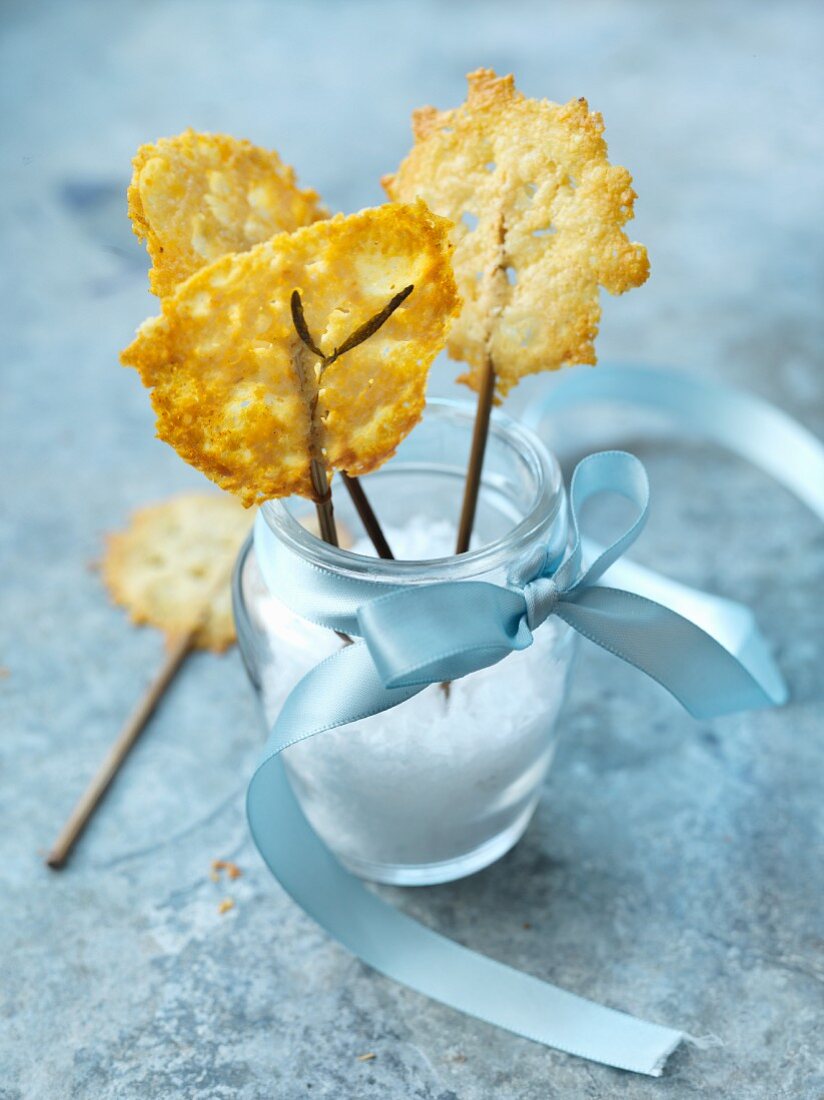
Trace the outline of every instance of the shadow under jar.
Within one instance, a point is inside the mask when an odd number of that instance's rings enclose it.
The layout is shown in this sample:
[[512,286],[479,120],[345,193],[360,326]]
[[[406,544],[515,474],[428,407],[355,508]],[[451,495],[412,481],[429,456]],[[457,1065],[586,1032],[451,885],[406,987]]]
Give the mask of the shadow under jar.
[[[451,684],[448,692],[434,684],[394,709],[293,745],[284,752],[285,767],[299,803],[316,833],[351,871],[373,881],[403,885],[433,884],[463,877],[498,859],[520,838],[534,811],[557,741],[556,722],[564,697],[574,646],[574,632],[553,616],[536,631],[532,646]],[[256,536],[241,551],[234,577],[234,603],[240,649],[270,726],[290,691],[305,673],[344,644],[336,634],[297,615],[268,592],[258,558],[273,534],[282,548],[346,580],[367,577],[378,585],[411,587],[443,581],[485,581],[506,586],[514,565],[541,545],[553,560],[562,557],[568,538],[566,499],[559,467],[535,435],[502,415],[492,417],[472,545],[466,555],[453,555],[475,409],[465,402],[431,401],[422,420],[388,463],[362,482],[397,560],[377,560],[343,486],[335,484],[335,513],[341,539],[350,549],[337,549],[319,540],[302,525],[314,519],[314,505],[300,498],[265,503],[256,521]]]

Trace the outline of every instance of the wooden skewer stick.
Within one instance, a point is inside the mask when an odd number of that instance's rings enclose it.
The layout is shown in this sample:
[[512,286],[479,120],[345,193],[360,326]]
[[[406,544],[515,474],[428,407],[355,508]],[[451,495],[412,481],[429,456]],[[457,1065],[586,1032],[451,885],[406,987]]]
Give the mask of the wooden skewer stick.
[[[311,478],[316,497],[315,504],[321,538],[326,542],[335,547],[340,546],[334,514],[331,490],[325,468],[320,461],[312,459],[310,464]],[[345,645],[352,645],[352,638],[343,631],[335,630],[337,635]]]
[[365,529],[374,547],[380,558],[394,561],[394,556],[386,538],[359,479],[350,477],[343,471],[340,477],[348,491]]
[[[324,353],[312,335],[307,323],[300,291],[294,290],[289,301],[293,326],[303,346],[320,360],[319,372],[315,380],[314,386],[310,384],[308,371],[299,356],[295,362],[301,386],[309,406],[313,437],[315,441],[318,431],[317,419],[318,383],[324,371],[341,357],[367,340],[378,331],[414,290],[414,285],[410,284],[394,295],[385,306],[366,322],[357,328],[329,354]],[[331,494],[325,468],[319,457],[311,460],[311,476],[321,536],[326,541],[338,547]],[[343,475],[343,479],[349,491],[359,515],[379,557],[391,559],[393,555],[375,514],[357,480]]]
[[311,480],[315,494],[315,504],[321,537],[326,542],[336,547],[340,546],[339,542],[334,514],[331,491],[326,472],[322,463],[316,459],[312,459],[310,465]]
[[468,550],[474,524],[495,389],[495,371],[491,354],[488,353],[485,360],[474,425],[470,456],[456,546],[456,554],[462,554]]
[[[382,559],[395,560],[393,554],[359,479],[349,477],[345,473],[341,473],[342,480],[348,490],[354,505],[376,551]],[[450,693],[450,686],[449,682],[442,682],[439,687],[448,700]]]
[[65,823],[46,859],[46,864],[54,870],[62,867],[140,734],[155,710],[160,700],[193,647],[197,633],[207,616],[220,589],[229,579],[226,571],[221,571],[188,628],[183,633],[169,637],[166,655],[160,668],[147,688]]
[[[468,551],[473,530],[495,390],[495,372],[491,353],[487,352],[485,360],[474,424],[470,455],[455,552],[457,556]],[[440,686],[448,703],[450,696],[450,682],[444,681]]]
[[[349,492],[352,500],[377,553],[382,559],[395,560],[393,554],[359,479],[350,477],[342,472],[341,477]],[[442,682],[439,687],[448,700],[450,693],[450,686],[449,682]]]
[[506,229],[504,215],[501,211],[497,225],[498,252],[496,262],[484,273],[483,288],[487,320],[486,349],[480,385],[468,468],[455,554],[465,553],[469,548],[476,512],[496,383],[495,369],[492,351],[492,342],[495,320],[500,314],[508,284],[506,274]]
[[62,867],[108,788],[155,709],[160,699],[191,649],[199,621],[190,630],[174,639],[160,668],[127,721],[64,825],[46,859],[47,865],[54,870]]

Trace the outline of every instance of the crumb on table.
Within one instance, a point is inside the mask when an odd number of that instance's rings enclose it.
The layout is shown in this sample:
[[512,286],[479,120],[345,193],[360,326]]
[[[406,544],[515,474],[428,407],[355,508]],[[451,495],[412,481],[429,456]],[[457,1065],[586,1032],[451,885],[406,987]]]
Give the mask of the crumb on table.
[[210,877],[215,882],[219,881],[219,871],[225,871],[229,879],[235,880],[241,877],[243,873],[241,869],[234,862],[227,860],[216,859],[212,861]]
[[233,899],[229,898],[225,898],[218,904],[218,912],[221,916],[235,907],[235,903]]

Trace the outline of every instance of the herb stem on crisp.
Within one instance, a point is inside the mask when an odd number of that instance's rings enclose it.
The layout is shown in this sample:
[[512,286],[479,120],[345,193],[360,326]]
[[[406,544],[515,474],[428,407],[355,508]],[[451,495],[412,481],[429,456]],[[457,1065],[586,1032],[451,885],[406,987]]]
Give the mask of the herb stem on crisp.
[[[301,296],[297,289],[293,291],[290,302],[293,325],[303,345],[321,360],[319,378],[328,366],[375,334],[412,292],[415,286],[409,285],[392,297],[386,305],[372,317],[356,329],[329,355],[324,354],[312,336],[306,321]],[[331,493],[325,467],[321,459],[315,455],[311,463],[311,475],[319,524],[322,538],[336,546],[338,542]],[[377,518],[358,479],[342,473],[342,478],[376,552],[381,558],[390,559],[394,557]],[[313,438],[315,434],[315,418],[317,399],[316,393],[311,403]]]

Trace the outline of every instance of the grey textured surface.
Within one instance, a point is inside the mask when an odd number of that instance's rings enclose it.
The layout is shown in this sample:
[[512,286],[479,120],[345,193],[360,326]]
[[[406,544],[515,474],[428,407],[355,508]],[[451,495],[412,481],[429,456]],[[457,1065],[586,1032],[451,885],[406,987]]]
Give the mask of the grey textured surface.
[[[822,870],[821,529],[795,500],[737,461],[698,445],[638,440],[653,477],[654,514],[637,559],[751,604],[770,634],[795,696],[786,710],[695,724],[655,687],[602,653],[585,650],[564,719],[564,742],[536,819],[518,848],[491,870],[451,887],[393,894],[408,911],[464,943],[594,999],[685,1029],[704,1041],[681,1048],[657,1082],[590,1065],[457,1015],[373,974],[334,944],[278,890],[247,839],[242,792],[261,741],[257,715],[237,655],[195,657],[175,685],[67,871],[53,876],[38,859],[162,652],[158,636],[131,628],[106,599],[89,563],[133,506],[199,480],[153,437],[152,413],[135,375],[117,368],[117,352],[154,304],[145,290],[145,261],[125,222],[123,194],[138,143],[191,125],[244,135],[277,147],[336,208],[351,209],[380,200],[377,180],[407,148],[411,107],[460,101],[463,73],[482,62],[516,72],[525,91],[561,100],[584,93],[606,116],[612,159],[631,166],[640,197],[633,234],[649,245],[654,273],[648,286],[606,306],[600,355],[671,364],[748,385],[822,432],[822,10],[817,4],[482,3],[79,3],[4,4],[0,16],[2,131],[2,604],[0,908],[2,912],[0,1098],[277,1097],[483,1099],[490,1097],[816,1098],[824,1095]],[[211,858],[233,856],[246,873],[230,890],[208,880]],[[216,905],[229,892],[237,908],[221,918]],[[434,378],[439,391],[449,387],[447,367]]]

